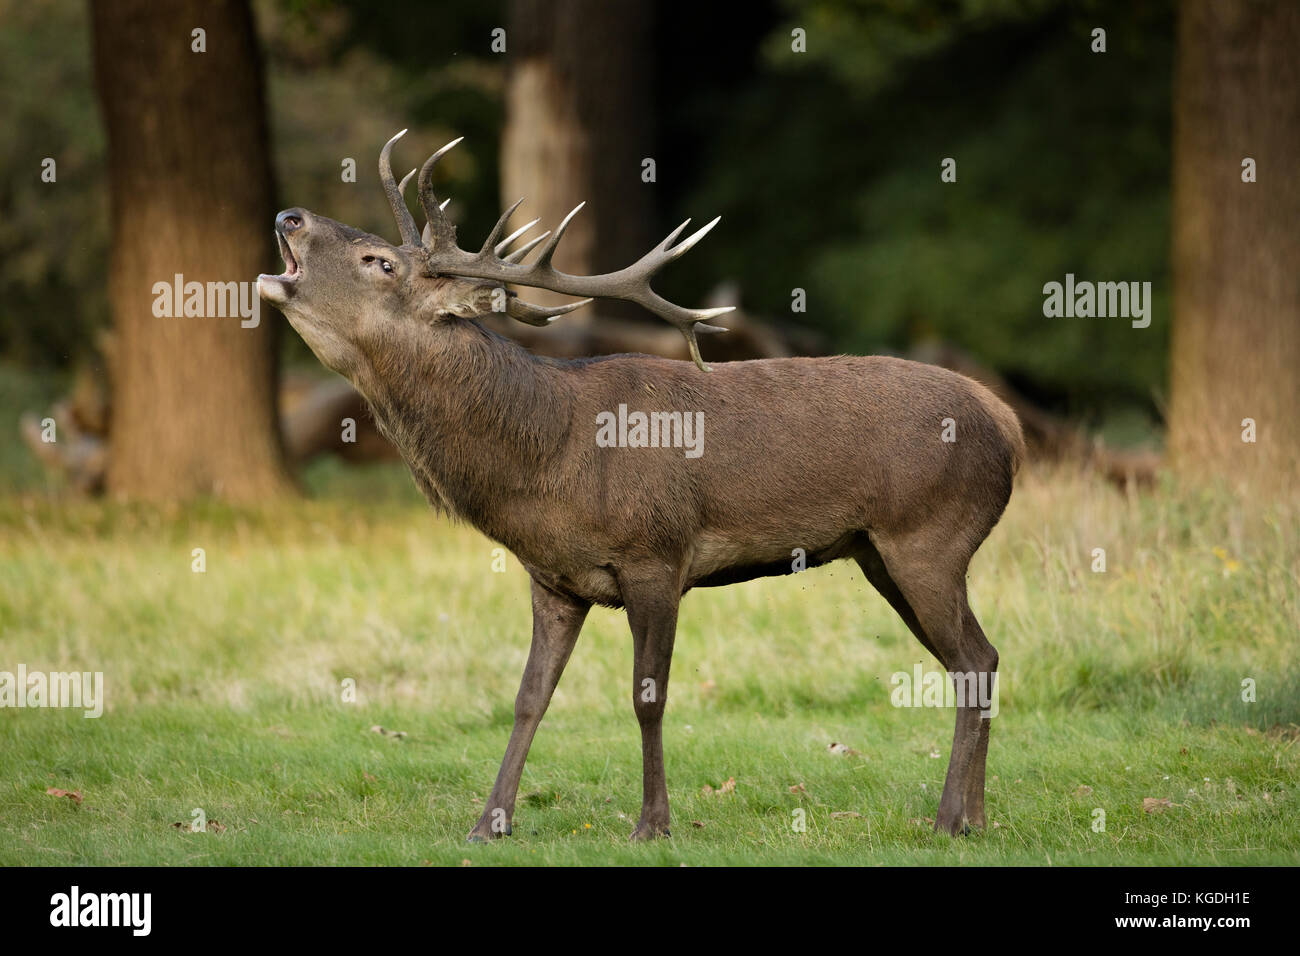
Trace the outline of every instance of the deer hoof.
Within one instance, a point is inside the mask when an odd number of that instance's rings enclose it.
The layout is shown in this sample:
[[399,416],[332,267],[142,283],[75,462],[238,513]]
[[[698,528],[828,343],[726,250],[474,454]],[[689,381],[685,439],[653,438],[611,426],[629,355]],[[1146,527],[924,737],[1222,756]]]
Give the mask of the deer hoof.
[[634,842],[640,842],[652,840],[661,837],[671,837],[671,833],[667,827],[657,828],[649,824],[643,822],[638,824],[629,839]]
[[953,837],[969,835],[972,829],[960,818],[951,822],[946,822],[941,819],[936,819],[934,827],[934,832]]
[[512,829],[508,824],[503,833],[477,827],[468,834],[467,838],[467,842],[475,844],[485,844],[493,840],[498,839],[503,836],[507,836],[512,833]]

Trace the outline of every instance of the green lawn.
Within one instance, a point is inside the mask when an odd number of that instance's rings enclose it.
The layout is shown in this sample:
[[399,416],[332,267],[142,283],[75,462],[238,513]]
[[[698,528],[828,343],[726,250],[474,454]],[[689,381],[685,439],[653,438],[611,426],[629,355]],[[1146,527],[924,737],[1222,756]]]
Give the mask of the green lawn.
[[[0,670],[103,671],[107,707],[99,720],[56,709],[0,710],[0,864],[822,863],[1300,864],[1300,667],[1300,544],[1295,510],[1173,488],[1133,497],[1075,473],[1023,473],[1007,515],[971,568],[972,603],[1001,655],[1003,682],[989,756],[988,831],[953,841],[930,832],[950,749],[952,712],[890,706],[890,675],[931,661],[850,563],[688,596],[683,605],[665,734],[674,838],[646,846],[627,843],[640,806],[639,735],[631,707],[631,643],[620,613],[593,612],[529,758],[511,837],[486,846],[465,844],[504,751],[529,632],[527,577],[514,561],[494,573],[491,541],[428,513],[398,469],[347,470],[324,464],[310,475],[314,499],[256,511],[209,504],[163,510],[69,500],[48,489],[0,498]],[[197,834],[184,829],[196,807],[221,825]],[[1091,571],[1094,547],[1106,548],[1106,573]],[[83,803],[47,794],[48,787],[81,791]],[[205,549],[206,573],[191,571],[193,548]],[[1242,701],[1242,679],[1255,681],[1256,702]],[[356,681],[357,701],[343,702],[344,680]],[[1169,805],[1144,813],[1147,797]]]

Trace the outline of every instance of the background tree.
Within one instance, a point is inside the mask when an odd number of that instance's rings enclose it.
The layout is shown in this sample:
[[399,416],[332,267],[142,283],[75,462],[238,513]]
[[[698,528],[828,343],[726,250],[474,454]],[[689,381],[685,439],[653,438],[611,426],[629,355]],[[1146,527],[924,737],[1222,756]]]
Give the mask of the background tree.
[[[108,136],[111,219],[109,301],[115,336],[112,367],[113,421],[107,482],[109,493],[145,498],[181,498],[210,493],[237,500],[290,491],[278,434],[275,404],[278,314],[266,309],[257,328],[242,328],[238,318],[155,318],[153,285],[181,273],[188,281],[248,282],[278,261],[271,244],[273,193],[261,73],[251,12],[245,0],[156,4],[145,0],[92,3],[95,80]],[[192,30],[204,29],[206,52],[194,52]]]
[[[554,263],[564,271],[589,274],[617,270],[636,260],[657,241],[651,185],[641,181],[642,160],[653,155],[654,115],[652,94],[653,40],[651,7],[645,0],[564,0],[543,4],[530,0],[513,0],[509,5],[507,37],[506,123],[501,144],[501,190],[504,203],[527,196],[516,225],[541,215],[539,229],[553,229],[578,202],[588,202],[567,231]],[[601,314],[640,314],[635,306],[602,301]],[[529,290],[534,302],[566,302],[572,298]],[[565,319],[583,321],[589,309]]]
[[[1188,475],[1208,474],[1293,484],[1300,473],[1300,194],[1297,166],[1300,142],[1300,5],[1284,0],[1224,4],[1201,0],[1187,0],[1180,6],[1174,116],[1173,247],[1175,319],[1171,360],[1171,409],[1168,441],[1173,460]],[[1244,157],[1255,160],[1258,182],[1242,182]],[[1257,443],[1242,442],[1243,420],[1256,422]]]

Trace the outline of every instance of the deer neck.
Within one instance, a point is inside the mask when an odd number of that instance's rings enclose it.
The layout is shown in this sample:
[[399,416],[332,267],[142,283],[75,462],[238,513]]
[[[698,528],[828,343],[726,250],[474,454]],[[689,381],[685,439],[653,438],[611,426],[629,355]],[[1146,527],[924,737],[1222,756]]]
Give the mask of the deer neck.
[[398,448],[431,504],[471,523],[496,540],[509,540],[511,529],[503,526],[514,502],[528,499],[556,483],[557,459],[562,455],[571,424],[573,395],[558,366],[469,320],[451,320],[435,335],[426,328],[415,329],[414,341],[388,341],[371,351],[353,383],[368,401],[382,431]]

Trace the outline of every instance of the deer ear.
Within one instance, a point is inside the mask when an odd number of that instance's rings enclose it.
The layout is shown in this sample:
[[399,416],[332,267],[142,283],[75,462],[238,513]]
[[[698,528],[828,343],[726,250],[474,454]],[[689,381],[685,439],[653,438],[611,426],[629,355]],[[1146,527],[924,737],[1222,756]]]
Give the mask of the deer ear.
[[444,303],[441,314],[447,317],[474,318],[493,311],[498,299],[504,295],[504,290],[498,286],[478,285],[470,286],[466,285],[451,289]]
[[501,287],[468,282],[463,280],[451,280],[443,279],[431,295],[428,312],[432,320],[445,320],[455,318],[474,318],[493,311],[497,295],[504,294],[496,291]]

